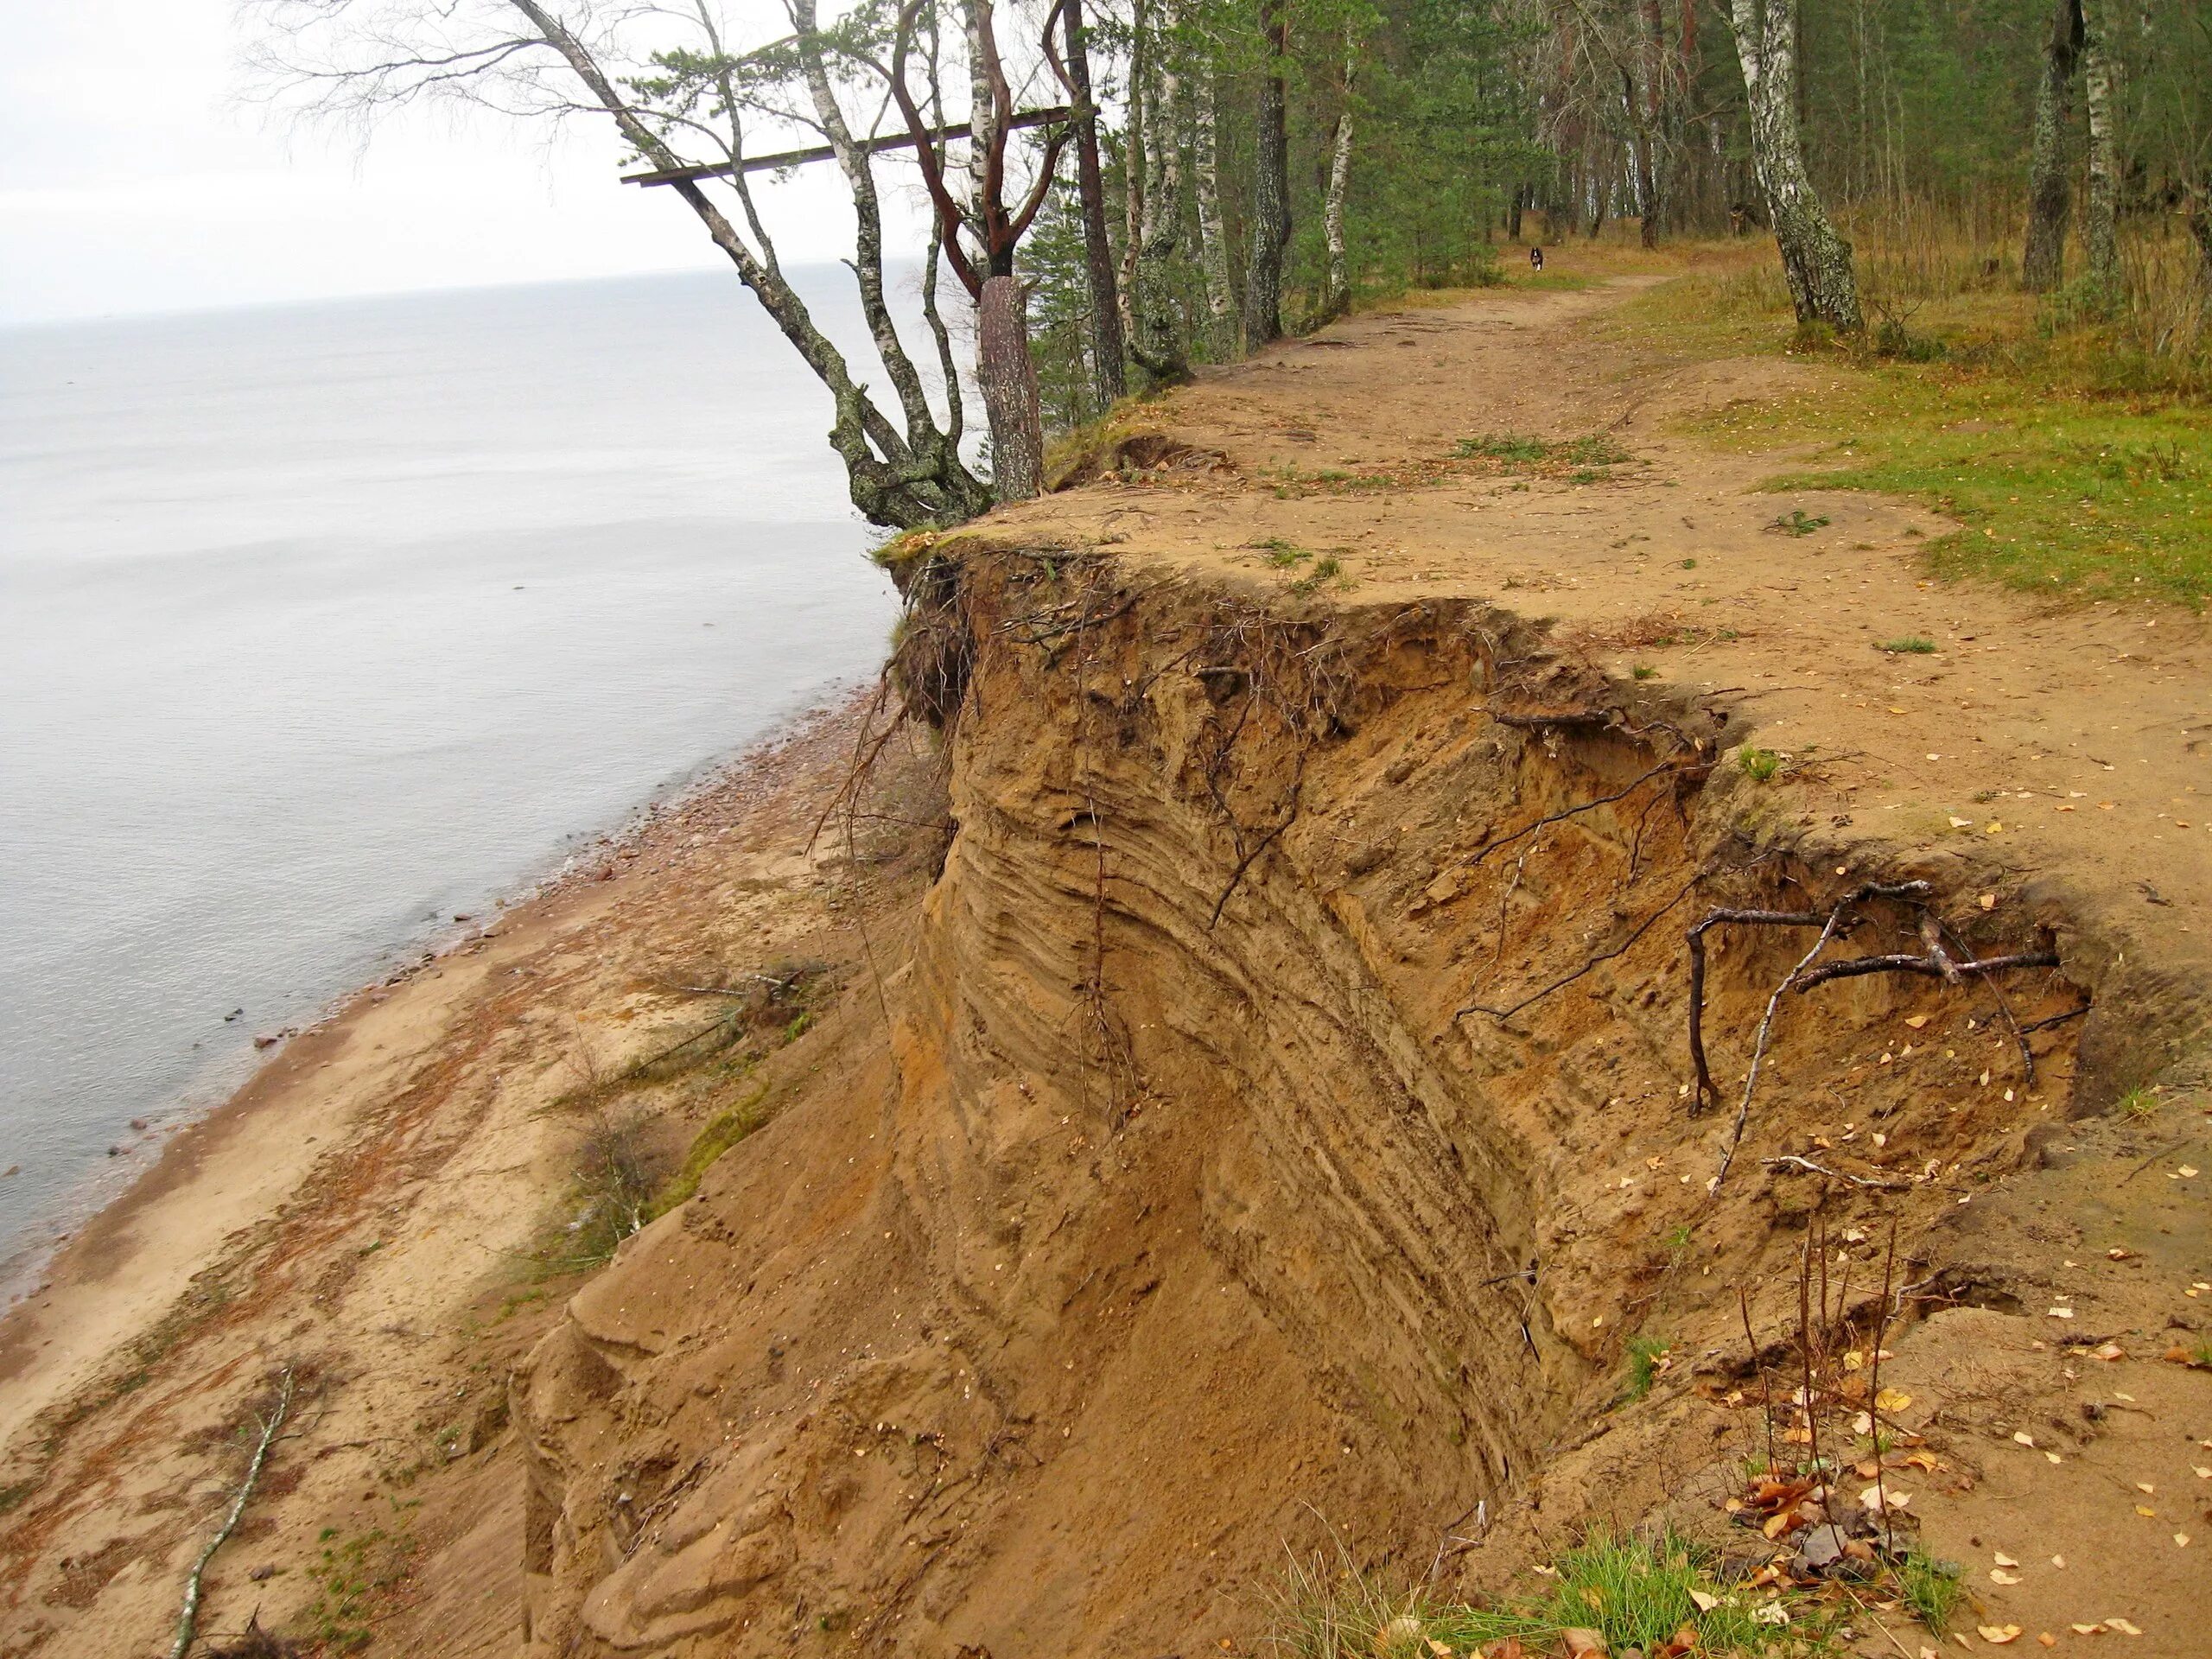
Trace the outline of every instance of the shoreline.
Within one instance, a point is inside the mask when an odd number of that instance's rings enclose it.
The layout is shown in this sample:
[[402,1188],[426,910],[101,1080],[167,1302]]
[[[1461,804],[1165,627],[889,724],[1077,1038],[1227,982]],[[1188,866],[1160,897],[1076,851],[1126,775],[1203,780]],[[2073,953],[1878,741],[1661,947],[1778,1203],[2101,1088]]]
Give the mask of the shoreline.
[[359,1027],[398,995],[456,959],[480,957],[487,969],[540,948],[601,893],[659,869],[653,857],[678,850],[699,818],[726,817],[762,793],[764,762],[845,724],[872,689],[864,682],[824,688],[755,739],[665,785],[607,829],[570,846],[493,902],[490,912],[468,925],[436,927],[426,944],[394,945],[395,965],[320,1002],[312,1018],[283,1028],[269,1053],[251,1057],[245,1078],[204,1109],[180,1104],[169,1127],[149,1109],[151,1160],[118,1191],[93,1198],[99,1176],[89,1176],[59,1208],[60,1238],[25,1243],[6,1283],[15,1296],[0,1313],[0,1454],[5,1454],[26,1425],[92,1381],[124,1349],[144,1338],[232,1241],[273,1217],[352,1127],[340,1122],[334,1134],[283,1135],[278,1119],[315,1104],[309,1096],[342,1092],[346,1080],[325,1077],[355,1044]]

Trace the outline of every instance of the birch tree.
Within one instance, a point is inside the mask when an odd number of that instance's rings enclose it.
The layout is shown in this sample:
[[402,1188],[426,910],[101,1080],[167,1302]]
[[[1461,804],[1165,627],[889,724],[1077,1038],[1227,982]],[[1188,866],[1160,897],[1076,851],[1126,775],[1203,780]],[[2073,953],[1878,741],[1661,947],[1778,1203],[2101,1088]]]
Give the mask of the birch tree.
[[1745,90],[1755,172],[1772,222],[1796,314],[1800,322],[1821,321],[1844,332],[1859,333],[1864,327],[1850,245],[1832,226],[1806,169],[1797,111],[1797,25],[1796,0],[1730,0],[1730,15]]
[[2029,188],[2029,213],[2022,257],[2022,285],[2031,292],[2050,292],[2063,282],[2064,247],[2071,207],[2070,172],[2066,140],[2072,86],[2082,41],[2083,22],[2080,0],[2055,0],[2042,41],[2033,108]]
[[2118,189],[2115,123],[2118,65],[2113,53],[2107,14],[2112,0],[2079,0],[2082,22],[2082,49],[2088,125],[2087,209],[2084,232],[2088,277],[2100,296],[2108,301],[2118,296],[2120,274],[2117,239]]
[[1357,38],[1347,25],[1340,101],[1330,138],[1330,163],[1323,213],[1325,267],[1320,321],[1339,318],[1351,308],[1351,291],[1345,231],[1345,215],[1351,170],[1354,98],[1357,66]]
[[[994,343],[1015,370],[1011,403],[1005,376],[981,375],[994,425],[996,492],[962,459],[963,385],[936,297],[934,245],[922,294],[923,325],[936,358],[933,390],[889,305],[878,169],[887,138],[877,130],[891,76],[883,49],[912,46],[913,29],[887,34],[880,13],[864,5],[825,23],[812,0],[784,0],[765,39],[741,40],[709,0],[680,10],[586,0],[248,0],[261,31],[249,54],[261,91],[283,108],[371,126],[397,109],[448,99],[525,121],[604,120],[649,171],[640,176],[683,204],[832,398],[831,445],[844,464],[851,501],[869,521],[898,530],[958,522],[986,510],[995,495],[1033,492],[1038,454],[1033,374],[1024,428],[1018,372],[1028,360],[1010,284],[987,296],[988,277],[1011,275],[1012,247],[1049,184],[1063,134],[1052,135],[1020,206],[1007,209],[1010,98],[988,35],[988,0],[973,0],[966,20],[971,81],[976,78],[975,12],[984,13],[978,150],[989,193],[960,213],[938,215],[944,257],[977,299],[987,372]],[[785,273],[751,181],[758,132],[796,130],[819,136],[844,181],[855,215],[850,270],[864,323],[888,386],[878,396],[821,326]],[[943,172],[908,88],[900,108],[925,175]]]
[[1253,351],[1281,337],[1284,264],[1292,232],[1288,164],[1287,61],[1289,50],[1287,0],[1257,0],[1257,20],[1263,58],[1255,113],[1255,160],[1250,206],[1251,242],[1245,281],[1243,328],[1245,348]]

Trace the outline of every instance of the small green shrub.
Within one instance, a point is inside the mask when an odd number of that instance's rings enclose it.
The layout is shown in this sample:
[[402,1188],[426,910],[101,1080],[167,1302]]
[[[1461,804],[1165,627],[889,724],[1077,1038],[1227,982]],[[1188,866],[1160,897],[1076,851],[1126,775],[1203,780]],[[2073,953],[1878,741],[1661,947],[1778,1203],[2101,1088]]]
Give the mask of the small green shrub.
[[1662,1338],[1640,1335],[1630,1338],[1625,1345],[1629,1368],[1628,1393],[1630,1401],[1639,1402],[1648,1397],[1663,1360],[1670,1351],[1670,1344]]
[[1934,642],[1922,636],[1905,636],[1877,643],[1876,649],[1888,654],[1933,654],[1938,648]]
[[1790,512],[1770,522],[1765,528],[1772,532],[1801,537],[1811,535],[1832,523],[1827,516],[1808,516],[1801,509],[1793,509]]
[[1763,784],[1771,781],[1779,772],[1783,758],[1775,751],[1747,746],[1738,753],[1739,768],[1755,781]]

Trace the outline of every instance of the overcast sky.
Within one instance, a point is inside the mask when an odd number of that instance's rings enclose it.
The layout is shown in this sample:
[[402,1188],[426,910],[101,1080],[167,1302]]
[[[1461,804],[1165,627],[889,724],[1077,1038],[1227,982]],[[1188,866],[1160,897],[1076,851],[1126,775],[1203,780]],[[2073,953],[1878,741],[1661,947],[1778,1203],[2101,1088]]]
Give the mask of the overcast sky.
[[[0,324],[411,289],[726,265],[677,199],[616,181],[620,147],[611,131],[580,125],[559,138],[486,118],[456,128],[450,115],[434,113],[379,130],[365,151],[349,140],[267,127],[262,110],[240,104],[234,0],[34,0],[14,7],[0,66]],[[775,188],[787,261],[836,257],[847,233],[824,168]]]

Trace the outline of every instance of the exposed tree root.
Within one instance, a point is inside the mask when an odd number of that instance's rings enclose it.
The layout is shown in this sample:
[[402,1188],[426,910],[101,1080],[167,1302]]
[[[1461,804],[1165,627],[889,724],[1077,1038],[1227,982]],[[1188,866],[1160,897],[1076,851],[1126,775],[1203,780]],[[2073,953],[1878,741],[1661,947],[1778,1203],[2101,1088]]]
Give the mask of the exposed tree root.
[[[1714,925],[1731,924],[1821,929],[1814,945],[1772,990],[1759,1023],[1738,1113],[1718,1169],[1707,1184],[1708,1197],[1719,1192],[1745,1131],[1776,1014],[1785,992],[1802,992],[1831,980],[1886,972],[1910,972],[1956,984],[2010,969],[2059,966],[2057,953],[2050,947],[1978,960],[1927,906],[1933,891],[1926,881],[1885,883],[1869,880],[1845,893],[1826,913],[1726,907],[1715,910],[1689,929],[1686,937],[1691,959],[1688,1036],[1696,1082],[1692,1113],[1700,1112],[1719,1094],[1711,1075],[1702,1034],[1707,958],[1703,935]],[[1919,905],[1923,953],[1882,953],[1814,967],[1813,963],[1860,906],[1878,899]],[[2024,1033],[1999,995],[2000,1005],[2021,1050],[2027,1078],[2033,1083],[2033,1061]],[[1768,1164],[1794,1164],[1829,1174],[1804,1159],[1765,1160]],[[1861,1185],[1881,1185],[1852,1177],[1838,1177]],[[1947,937],[1958,953],[1945,947]]]

